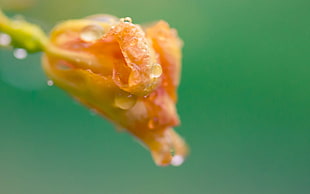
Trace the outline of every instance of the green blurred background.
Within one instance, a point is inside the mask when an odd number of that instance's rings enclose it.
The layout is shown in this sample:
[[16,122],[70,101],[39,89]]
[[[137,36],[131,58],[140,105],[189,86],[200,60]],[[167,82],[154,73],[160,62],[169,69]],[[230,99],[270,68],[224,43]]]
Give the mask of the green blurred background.
[[29,55],[25,60],[14,59],[11,51],[0,49],[0,194],[178,194],[310,194],[310,10],[310,0],[256,0],[168,0],[147,1],[137,0],[86,0],[53,0],[0,0],[11,5],[15,2],[33,2],[32,6],[24,10],[7,11],[8,15],[20,14],[48,30],[59,21],[100,13],[110,13],[121,17],[131,16],[136,24],[164,19],[177,29],[184,42],[184,50],[182,81],[179,91],[178,109],[182,120],[182,125],[176,129],[188,142],[191,148],[191,155],[181,167],[171,167],[161,168],[154,165],[149,153],[125,133],[117,133],[111,124],[75,102],[57,87],[47,87],[45,75],[40,68],[40,54]]

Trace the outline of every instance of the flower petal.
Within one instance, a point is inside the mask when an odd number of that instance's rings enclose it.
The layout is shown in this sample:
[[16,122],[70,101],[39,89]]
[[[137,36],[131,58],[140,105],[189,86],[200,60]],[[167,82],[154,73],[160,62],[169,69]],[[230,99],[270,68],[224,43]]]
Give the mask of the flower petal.
[[[181,50],[182,42],[178,37],[175,30],[171,29],[166,22],[161,21],[148,29],[144,32],[140,26],[124,20],[112,24],[103,20],[86,19],[66,21],[55,28],[51,35],[52,49],[63,52],[47,52],[43,57],[43,67],[54,83],[68,92],[76,99],[90,108],[95,110],[118,126],[124,128],[147,146],[150,150],[156,164],[161,165],[173,164],[177,165],[181,164],[188,153],[188,149],[184,140],[171,128],[180,124],[175,105],[177,98],[176,90],[179,84],[181,60]],[[175,158],[171,152],[175,152]],[[101,37],[100,32],[104,32]],[[63,53],[63,55],[54,53]],[[94,30],[90,32],[86,30]]]

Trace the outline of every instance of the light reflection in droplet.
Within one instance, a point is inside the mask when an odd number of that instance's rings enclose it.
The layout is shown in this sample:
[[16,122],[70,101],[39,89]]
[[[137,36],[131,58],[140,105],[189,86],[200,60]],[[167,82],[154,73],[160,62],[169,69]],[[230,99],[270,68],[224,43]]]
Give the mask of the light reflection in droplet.
[[159,78],[162,74],[162,68],[160,64],[154,64],[152,68],[150,76],[152,77],[150,78]]
[[99,15],[94,15],[86,17],[86,19],[92,20],[94,21],[98,21],[110,24],[110,25],[114,25],[118,23],[119,22],[119,18],[116,17],[112,15],[104,14],[97,14]]
[[25,59],[26,58],[28,54],[26,50],[21,48],[18,48],[14,50],[13,53],[14,57],[18,59]]
[[3,46],[9,46],[11,43],[11,38],[8,34],[2,33],[0,33],[0,45]]
[[116,95],[114,100],[115,106],[121,109],[126,110],[127,110],[134,106],[136,102],[136,97],[134,95],[121,92],[122,93],[120,93]]
[[86,42],[92,42],[97,40],[101,38],[104,34],[104,28],[102,26],[98,25],[89,25],[82,29],[80,36],[81,40],[85,41]]
[[47,83],[48,86],[53,86],[54,84],[55,83],[51,80],[48,80]]
[[148,125],[149,129],[155,129],[156,127],[157,125],[158,127],[158,123],[159,121],[157,117],[155,117],[153,118],[148,121]]
[[179,166],[184,162],[184,158],[183,157],[179,155],[175,155],[172,159],[171,161],[171,165],[175,166]]
[[130,17],[124,17],[126,18],[121,18],[120,21],[123,22],[128,23],[132,23],[132,18]]
[[98,115],[98,111],[95,109],[90,109],[90,113],[93,117],[94,116]]

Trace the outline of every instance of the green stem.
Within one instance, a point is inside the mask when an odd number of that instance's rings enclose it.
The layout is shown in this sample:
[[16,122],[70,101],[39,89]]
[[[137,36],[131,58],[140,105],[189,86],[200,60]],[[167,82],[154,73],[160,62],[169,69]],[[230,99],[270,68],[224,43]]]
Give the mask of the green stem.
[[[76,62],[77,58],[79,61],[79,65],[83,68],[87,69],[90,68],[89,61],[96,61],[94,57],[90,55],[86,55],[81,53],[72,52],[58,47],[51,43],[43,31],[40,27],[34,24],[29,23],[23,20],[16,20],[10,19],[4,15],[0,8],[0,31],[1,31],[7,34],[11,37],[14,47],[23,48],[30,52],[38,52],[42,51],[54,56],[73,62]],[[95,63],[91,66],[96,65]]]
[[26,21],[18,19],[19,20],[12,20],[5,16],[1,10],[0,8],[0,31],[1,31],[10,35],[13,42],[13,46],[23,48],[25,49],[29,52],[36,52],[43,51],[43,45],[47,43],[48,41],[46,36],[42,29],[36,25],[29,23]]

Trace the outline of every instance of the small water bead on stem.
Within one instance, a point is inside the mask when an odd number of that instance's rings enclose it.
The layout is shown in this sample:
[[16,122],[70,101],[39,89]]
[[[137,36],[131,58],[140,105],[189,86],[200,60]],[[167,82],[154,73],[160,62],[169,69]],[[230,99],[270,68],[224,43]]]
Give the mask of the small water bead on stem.
[[18,59],[25,59],[26,58],[28,54],[26,50],[21,48],[18,48],[14,50],[13,53],[14,57]]
[[85,41],[86,42],[93,42],[99,39],[104,35],[105,31],[103,27],[99,25],[93,24],[94,25],[89,25],[83,28],[80,35],[81,40]]
[[11,41],[11,36],[5,33],[0,33],[0,46],[9,46],[10,45],[12,40]]
[[131,108],[136,104],[137,98],[135,95],[125,92],[120,92],[115,95],[115,97],[114,102],[115,106],[123,110],[127,110]]

